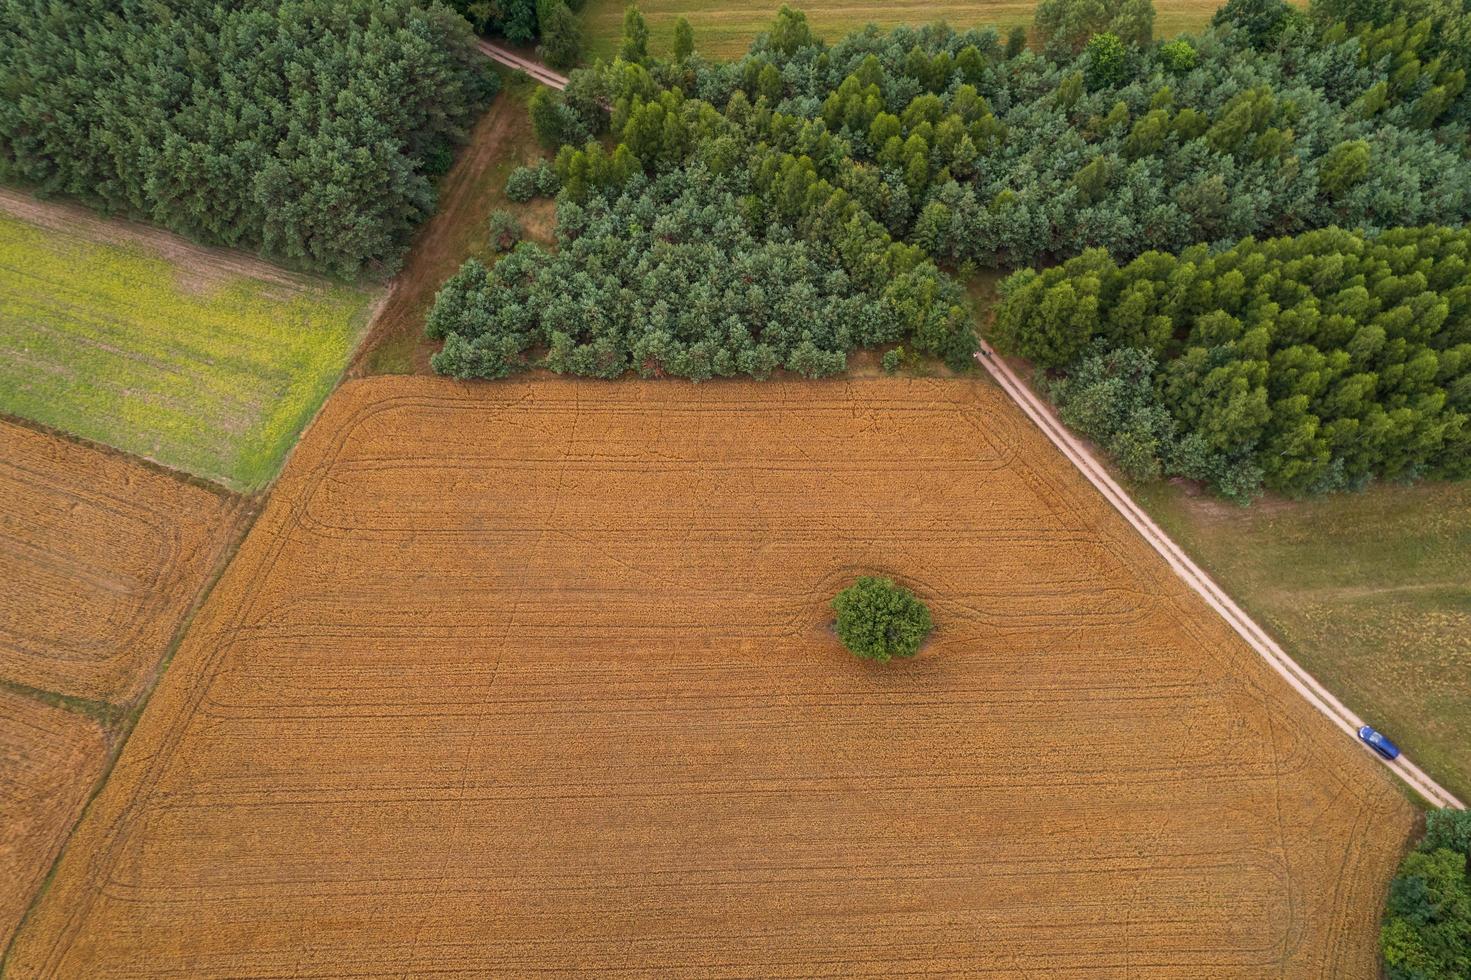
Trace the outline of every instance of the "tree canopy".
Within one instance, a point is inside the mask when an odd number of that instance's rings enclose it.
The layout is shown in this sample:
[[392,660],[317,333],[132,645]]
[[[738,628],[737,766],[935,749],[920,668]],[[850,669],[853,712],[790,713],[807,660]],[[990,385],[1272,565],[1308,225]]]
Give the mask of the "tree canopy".
[[700,380],[733,374],[763,378],[780,368],[811,377],[841,372],[851,349],[908,338],[921,350],[966,360],[975,344],[960,288],[913,249],[890,245],[880,229],[853,229],[854,262],[846,262],[841,249],[751,212],[749,174],[716,176],[700,165],[648,179],[625,147],[611,157],[596,155],[586,164],[569,164],[557,211],[557,250],[524,243],[490,269],[473,259],[442,288],[429,315],[428,333],[447,342],[433,360],[435,370],[460,377],[500,377],[535,364],[560,372],[612,378],[633,370],[645,376],[672,375]]
[[859,578],[835,597],[832,604],[836,614],[835,630],[844,646],[857,656],[886,663],[895,657],[907,658],[914,656],[933,628],[930,611],[911,591],[884,577],[867,576]]
[[[1003,267],[1073,256],[1096,246],[1124,259],[1151,249],[1175,251],[1198,242],[1295,233],[1328,226],[1380,228],[1471,218],[1471,158],[1467,158],[1466,78],[1427,23],[1327,24],[1257,0],[1235,0],[1202,35],[1149,44],[1146,30],[1116,23],[1133,5],[1069,2],[1092,25],[1073,49],[1051,56],[1003,46],[993,30],[955,31],[943,25],[854,32],[830,45],[813,35],[801,13],[785,10],[743,59],[718,65],[690,55],[668,63],[647,56],[636,14],[624,57],[576,74],[573,91],[558,97],[587,127],[565,143],[603,136],[630,146],[650,173],[680,168],[726,136],[735,143],[724,152],[754,171],[768,153],[810,160],[815,180],[842,192],[899,240],[922,246],[935,260]],[[654,155],[637,152],[659,141]]]
[[1330,229],[1218,249],[1199,244],[1177,255],[1149,252],[1124,265],[1096,250],[1045,271],[1022,270],[1005,281],[994,333],[998,344],[1046,368],[1066,369],[1066,377],[1050,386],[1066,417],[1111,448],[1137,476],[1169,471],[1208,480],[1233,496],[1250,496],[1258,486],[1293,495],[1359,486],[1370,479],[1471,476],[1471,230],[1428,226],[1367,234]]
[[1426,816],[1427,832],[1420,844],[1405,857],[1391,885],[1381,935],[1381,946],[1387,976],[1392,980],[1462,980],[1471,974],[1471,811],[1431,810]]
[[352,277],[365,267],[394,268],[414,229],[435,206],[433,178],[448,169],[454,148],[496,89],[464,21],[443,7],[406,0],[255,0],[229,5],[139,0],[0,0],[0,178],[149,220],[207,242],[251,249],[289,265]]

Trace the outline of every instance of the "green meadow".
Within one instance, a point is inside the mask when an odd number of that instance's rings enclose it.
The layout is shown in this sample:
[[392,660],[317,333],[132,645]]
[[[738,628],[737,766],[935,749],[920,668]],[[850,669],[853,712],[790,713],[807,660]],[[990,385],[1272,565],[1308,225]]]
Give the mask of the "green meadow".
[[179,244],[167,257],[143,245],[102,243],[78,231],[44,228],[0,213],[0,412],[29,419],[243,491],[252,491],[269,482],[298,435],[337,382],[365,323],[376,292],[283,273],[268,274],[260,264]]
[[1471,482],[1379,485],[1361,493],[1341,493],[1303,501],[1264,500],[1244,509],[1206,497],[1190,497],[1166,483],[1135,486],[1132,492],[1157,520],[1239,602],[1281,641],[1286,650],[1351,708],[1400,744],[1425,770],[1458,796],[1471,800]]

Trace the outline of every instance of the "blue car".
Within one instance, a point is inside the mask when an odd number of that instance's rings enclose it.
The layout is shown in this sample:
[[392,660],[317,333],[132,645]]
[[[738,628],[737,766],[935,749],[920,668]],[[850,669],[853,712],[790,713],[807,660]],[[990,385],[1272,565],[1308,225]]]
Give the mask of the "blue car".
[[1363,726],[1358,732],[1360,738],[1379,755],[1388,760],[1393,760],[1399,756],[1400,750],[1393,742],[1370,726]]

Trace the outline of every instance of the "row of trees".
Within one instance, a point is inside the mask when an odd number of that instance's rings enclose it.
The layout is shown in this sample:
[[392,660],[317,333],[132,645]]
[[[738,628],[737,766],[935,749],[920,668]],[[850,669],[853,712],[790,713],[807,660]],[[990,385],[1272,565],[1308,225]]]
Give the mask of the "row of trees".
[[[907,339],[917,349],[965,362],[975,344],[961,289],[915,250],[891,244],[880,228],[855,234],[846,253],[817,237],[800,235],[785,223],[761,220],[752,213],[751,177],[746,173],[718,176],[697,165],[648,179],[635,165],[575,199],[565,191],[557,204],[557,251],[524,242],[489,269],[472,259],[442,288],[428,317],[428,333],[446,343],[433,360],[435,370],[458,377],[498,378],[534,364],[560,372],[614,378],[633,370],[644,376],[673,375],[695,379],[739,375],[761,378],[780,368],[810,377],[840,373],[853,348]],[[613,158],[602,158],[607,169],[618,165]]]
[[1023,270],[1005,280],[994,333],[999,347],[1066,374],[1050,386],[1066,419],[1107,447],[1137,477],[1173,472],[1209,481],[1230,496],[1248,497],[1262,487],[1294,495],[1361,485],[1370,478],[1463,477],[1471,474],[1471,230],[1429,226],[1368,234],[1331,229],[1260,242],[1248,239],[1221,251],[1198,245],[1177,255],[1149,252],[1124,265],[1096,250],[1045,271]]
[[256,0],[234,6],[137,0],[3,0],[0,32],[0,178],[149,220],[200,240],[254,250],[289,265],[352,277],[368,266],[393,269],[418,223],[435,208],[433,178],[447,169],[468,125],[494,94],[495,77],[485,72],[465,22],[443,7],[406,0]]
[[[817,177],[844,191],[896,237],[922,246],[938,259],[1003,266],[1067,257],[1097,246],[1121,257],[1258,234],[1287,234],[1330,225],[1386,227],[1471,217],[1471,164],[1466,149],[1466,78],[1428,21],[1329,25],[1297,14],[1279,0],[1234,0],[1203,35],[1162,45],[1150,44],[1148,0],[1109,4],[1056,0],[1038,10],[1050,56],[1003,44],[993,30],[957,32],[943,26],[854,33],[829,47],[813,37],[802,15],[788,9],[740,62],[712,65],[695,56],[671,64],[648,59],[634,39],[621,59],[577,75],[568,94],[554,100],[565,124],[549,138],[577,144],[608,131],[615,142],[627,143],[650,172],[679,167],[727,136],[746,154],[764,146],[810,159]],[[1101,26],[1124,32],[1089,35]]]

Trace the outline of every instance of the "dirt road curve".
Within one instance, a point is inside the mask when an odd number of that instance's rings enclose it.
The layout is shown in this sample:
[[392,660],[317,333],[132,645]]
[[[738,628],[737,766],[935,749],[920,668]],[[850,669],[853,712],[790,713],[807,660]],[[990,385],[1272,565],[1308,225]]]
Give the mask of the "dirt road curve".
[[560,91],[565,89],[568,83],[567,77],[557,73],[538,62],[521,56],[510,50],[480,38],[477,43],[480,50],[490,58],[499,63],[524,72],[535,80]]
[[[1123,490],[1085,446],[1059,422],[1048,407],[983,340],[981,352],[975,356],[1014,401],[1193,590],[1202,596],[1262,658],[1313,706],[1358,743],[1357,732],[1365,722],[1343,704],[1295,661],[1168,537],[1138,504]],[[1420,795],[1437,806],[1464,809],[1466,805],[1402,755],[1393,761],[1384,760],[1365,746],[1364,751],[1383,762]]]

